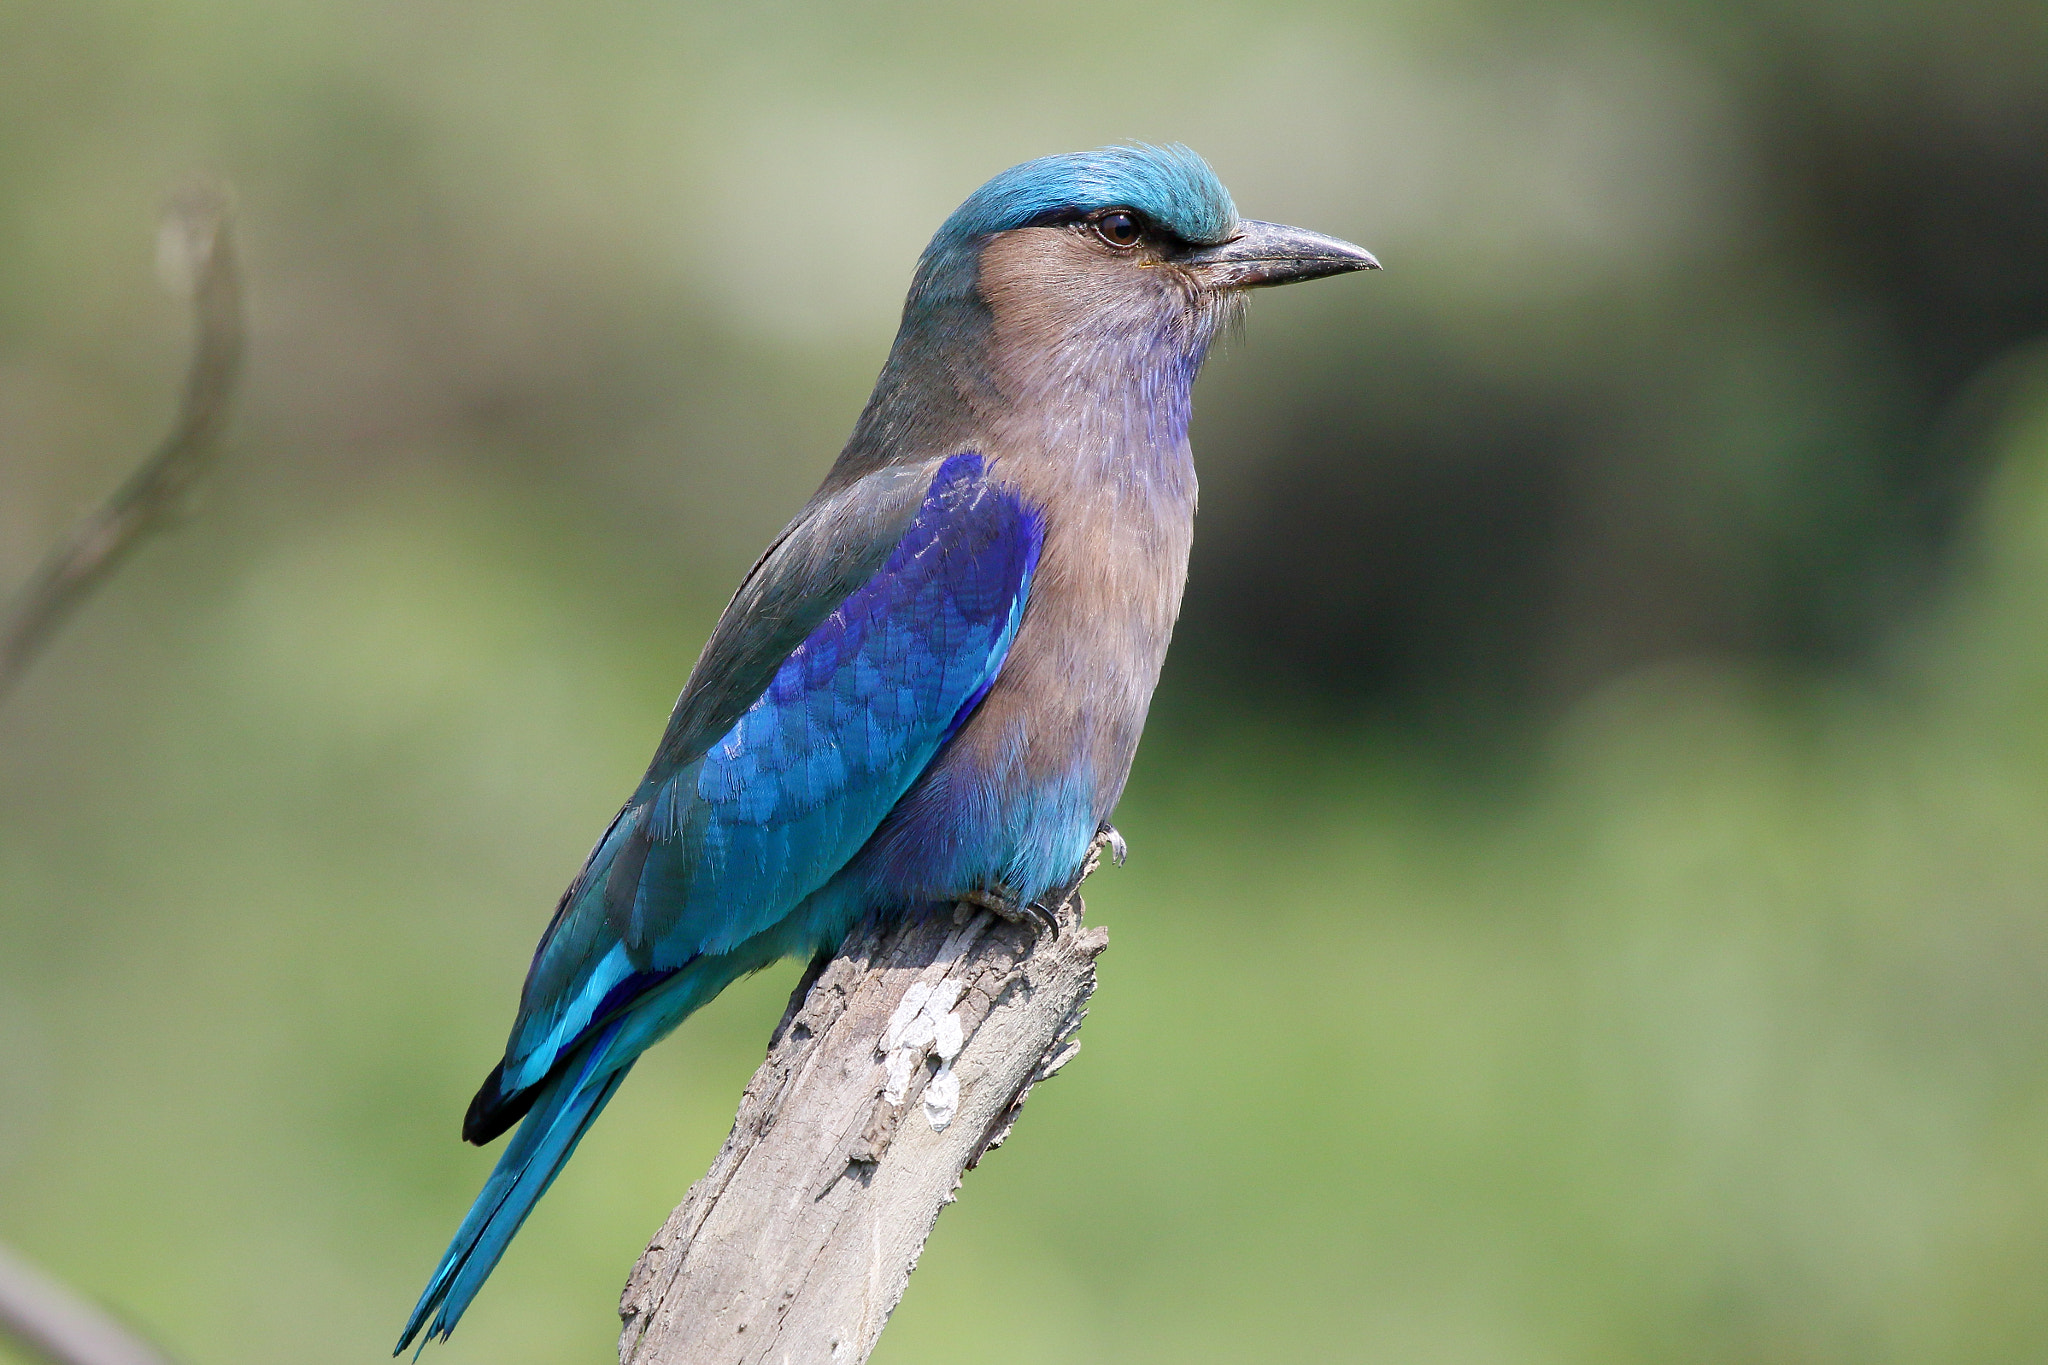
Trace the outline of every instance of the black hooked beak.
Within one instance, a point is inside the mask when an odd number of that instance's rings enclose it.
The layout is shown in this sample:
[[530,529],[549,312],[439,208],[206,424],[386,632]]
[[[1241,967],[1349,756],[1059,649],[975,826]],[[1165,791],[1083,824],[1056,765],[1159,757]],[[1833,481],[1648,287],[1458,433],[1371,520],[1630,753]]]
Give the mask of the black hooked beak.
[[1214,245],[1195,248],[1180,258],[1179,264],[1194,270],[1205,285],[1216,290],[1276,286],[1361,270],[1381,269],[1373,254],[1351,243],[1302,229],[1254,220],[1239,221],[1234,237]]

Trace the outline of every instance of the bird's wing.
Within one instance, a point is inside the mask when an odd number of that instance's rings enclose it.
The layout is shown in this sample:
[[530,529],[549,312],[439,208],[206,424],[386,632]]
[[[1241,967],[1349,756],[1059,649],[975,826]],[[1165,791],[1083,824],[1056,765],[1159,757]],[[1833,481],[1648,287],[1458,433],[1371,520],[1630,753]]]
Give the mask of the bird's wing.
[[650,771],[571,887],[535,955],[503,1071],[505,1092],[534,1084],[592,1027],[696,957],[725,953],[771,926],[849,861],[993,683],[1021,618],[1043,535],[1042,519],[1013,491],[988,479],[981,456],[967,452],[913,471],[885,470],[816,501],[759,563],[724,615],[680,700]]

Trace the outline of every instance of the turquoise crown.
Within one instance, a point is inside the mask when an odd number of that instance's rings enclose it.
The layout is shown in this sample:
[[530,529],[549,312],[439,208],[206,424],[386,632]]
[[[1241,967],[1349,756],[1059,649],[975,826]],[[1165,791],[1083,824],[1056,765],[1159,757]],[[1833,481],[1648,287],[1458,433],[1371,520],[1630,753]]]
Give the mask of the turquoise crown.
[[1238,218],[1231,197],[1207,163],[1189,148],[1176,144],[1162,147],[1138,144],[1041,157],[1009,168],[978,188],[941,226],[926,254],[937,254],[991,234],[1115,206],[1133,208],[1185,242],[1210,245],[1230,237]]

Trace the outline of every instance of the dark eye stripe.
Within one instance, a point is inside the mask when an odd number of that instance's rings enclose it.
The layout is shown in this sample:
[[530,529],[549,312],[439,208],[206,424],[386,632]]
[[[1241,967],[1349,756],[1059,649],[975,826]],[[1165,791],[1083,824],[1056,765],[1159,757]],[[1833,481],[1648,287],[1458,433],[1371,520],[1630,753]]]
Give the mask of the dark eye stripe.
[[[1130,208],[1093,209],[1074,206],[1063,206],[1044,211],[1019,225],[1025,227],[1071,226],[1091,225],[1104,240],[1121,247],[1135,245],[1148,230],[1154,232],[1174,246],[1185,246],[1176,235],[1159,229],[1142,214]],[[1104,232],[1104,225],[1114,217],[1118,217],[1132,224],[1127,234],[1120,229],[1117,233]]]

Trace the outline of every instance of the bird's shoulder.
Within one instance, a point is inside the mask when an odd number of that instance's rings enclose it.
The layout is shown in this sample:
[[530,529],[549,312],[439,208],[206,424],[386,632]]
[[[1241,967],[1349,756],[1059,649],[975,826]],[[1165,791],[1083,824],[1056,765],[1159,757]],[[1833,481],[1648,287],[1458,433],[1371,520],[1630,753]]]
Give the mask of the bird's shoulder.
[[763,551],[728,602],[684,685],[647,774],[654,785],[701,754],[733,725],[766,687],[778,667],[847,597],[881,570],[916,518],[942,457],[890,464],[851,480],[827,481]]

